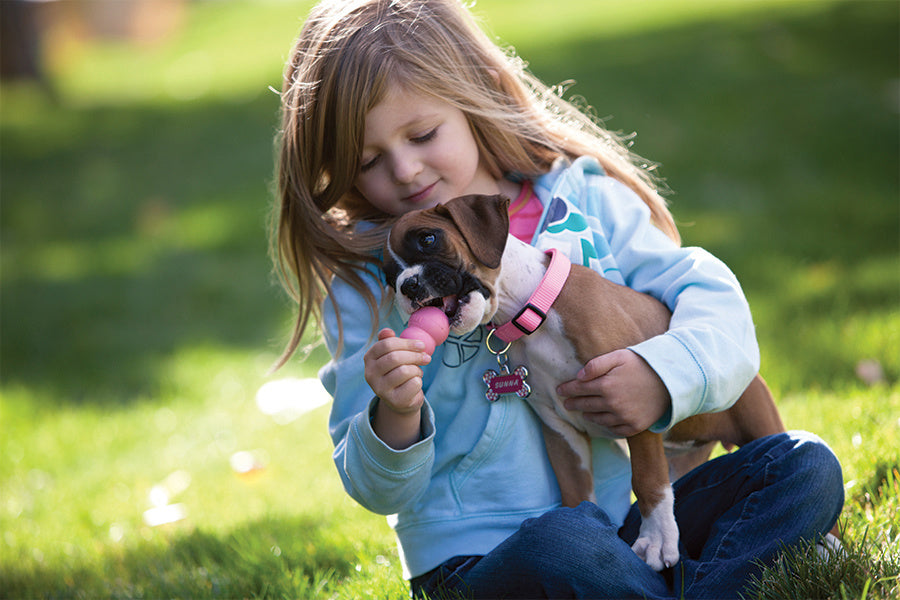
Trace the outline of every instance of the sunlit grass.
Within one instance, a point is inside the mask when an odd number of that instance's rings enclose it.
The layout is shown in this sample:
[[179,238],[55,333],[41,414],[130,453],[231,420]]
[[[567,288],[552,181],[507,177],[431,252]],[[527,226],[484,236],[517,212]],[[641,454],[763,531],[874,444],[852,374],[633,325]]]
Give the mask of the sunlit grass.
[[[751,2],[737,2],[730,0],[684,0],[677,2],[662,0],[633,0],[629,2],[618,2],[614,0],[577,0],[553,5],[552,10],[540,2],[518,2],[514,0],[483,0],[474,2],[475,13],[486,17],[488,27],[504,40],[506,32],[515,33],[515,39],[506,39],[517,47],[539,47],[545,44],[552,47],[565,44],[573,38],[615,38],[717,19],[764,19],[769,11],[776,10],[781,14],[801,14],[818,11],[836,0],[818,0],[814,2],[786,2],[782,0],[758,0]],[[635,57],[619,56],[617,60],[628,63]]]
[[[331,445],[325,432],[326,407],[283,425],[257,409],[250,387],[262,379],[237,355],[229,357],[208,349],[195,349],[178,356],[163,376],[171,387],[164,402],[145,399],[128,408],[68,407],[15,390],[3,393],[5,435],[2,466],[5,495],[0,522],[5,533],[0,559],[6,570],[1,572],[6,589],[33,595],[81,592],[119,597],[174,595],[178,597],[229,597],[264,592],[253,587],[267,581],[272,593],[319,598],[312,590],[320,585],[320,597],[402,597],[403,589],[393,537],[382,518],[366,512],[344,494],[330,460]],[[843,461],[846,485],[845,535],[855,540],[863,537],[890,552],[897,539],[897,492],[893,483],[880,493],[881,479],[900,463],[896,448],[900,448],[900,388],[861,390],[841,395],[813,393],[785,398],[780,407],[788,427],[801,426],[823,435]],[[183,506],[187,517],[170,525],[149,527],[143,513],[155,506],[154,489],[167,486],[173,475],[187,475],[187,483],[166,501]],[[242,450],[256,453],[262,469],[243,475],[233,469],[230,458]],[[274,357],[264,356],[254,366],[261,367]]]
[[[307,0],[292,2],[258,0],[236,2],[197,2],[184,13],[184,28],[172,33],[171,37],[135,47],[128,42],[114,41],[84,45],[76,39],[66,39],[51,46],[50,63],[59,91],[75,104],[82,105],[152,101],[167,104],[213,99],[237,101],[265,93],[269,85],[280,88],[281,67],[313,1]],[[96,68],[83,69],[88,64]]]
[[[355,505],[343,492],[330,461],[331,445],[326,432],[324,407],[284,425],[259,410],[253,397],[275,355],[262,355],[248,365],[246,355],[199,347],[176,355],[159,376],[166,384],[159,399],[145,398],[124,406],[70,406],[17,389],[3,390],[4,428],[2,471],[4,502],[0,509],[0,527],[4,532],[0,563],[5,597],[29,597],[65,593],[119,597],[150,596],[196,597],[196,593],[231,597],[260,592],[267,579],[274,589],[300,592],[317,583],[334,592],[341,579],[352,574],[389,572],[395,590],[403,587],[392,539],[384,521]],[[178,504],[186,518],[155,527],[148,523],[146,510]],[[253,453],[258,462],[250,472],[236,472],[232,457],[241,452]],[[294,369],[294,376],[309,376]]]
[[762,371],[774,381],[780,390],[794,391],[806,388],[852,388],[857,379],[856,371],[860,361],[873,360],[878,362],[887,381],[896,381],[900,371],[900,305],[898,301],[898,257],[883,256],[850,265],[839,260],[823,262],[796,264],[772,256],[767,264],[771,272],[765,277],[774,286],[770,291],[748,291],[757,327],[757,335],[764,350]]

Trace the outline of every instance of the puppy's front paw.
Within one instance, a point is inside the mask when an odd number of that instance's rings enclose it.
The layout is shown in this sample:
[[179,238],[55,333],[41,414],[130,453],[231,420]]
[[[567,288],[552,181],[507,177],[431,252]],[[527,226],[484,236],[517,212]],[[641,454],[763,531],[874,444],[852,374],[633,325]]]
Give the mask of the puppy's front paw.
[[641,535],[632,546],[633,551],[652,568],[657,572],[672,566],[678,562],[679,556],[677,540],[677,535],[674,543],[669,540],[657,535],[644,535],[642,526],[642,531]]
[[633,551],[652,568],[657,572],[676,564],[680,557],[678,546],[679,533],[674,516],[671,492],[666,497],[647,517],[642,516],[642,521],[638,538],[632,546]]

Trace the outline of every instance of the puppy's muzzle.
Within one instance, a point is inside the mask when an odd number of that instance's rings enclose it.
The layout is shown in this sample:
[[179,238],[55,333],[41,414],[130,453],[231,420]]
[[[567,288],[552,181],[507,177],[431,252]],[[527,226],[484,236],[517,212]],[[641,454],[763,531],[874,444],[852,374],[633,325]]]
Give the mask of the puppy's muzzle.
[[408,277],[402,280],[400,286],[400,292],[409,299],[414,302],[422,303],[437,297],[452,295],[459,295],[469,290],[464,290],[464,276],[457,270],[451,266],[437,261],[422,263],[420,273],[410,273]]
[[478,293],[487,299],[492,294],[478,278],[467,272],[461,272],[453,266],[435,261],[422,264],[418,273],[412,272],[398,278],[396,288],[409,302],[413,309],[425,306],[434,306],[443,309],[453,323],[461,306],[468,302],[471,293]]

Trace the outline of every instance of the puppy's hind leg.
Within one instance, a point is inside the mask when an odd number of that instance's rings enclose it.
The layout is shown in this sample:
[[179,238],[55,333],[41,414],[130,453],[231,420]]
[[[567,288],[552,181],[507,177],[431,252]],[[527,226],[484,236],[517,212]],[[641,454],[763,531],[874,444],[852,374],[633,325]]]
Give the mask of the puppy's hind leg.
[[679,560],[680,555],[678,547],[679,533],[674,514],[674,495],[669,481],[668,468],[661,435],[646,431],[631,437],[627,440],[631,457],[632,473],[632,487],[637,498],[642,521],[638,537],[632,547],[636,554],[657,572],[672,566]]

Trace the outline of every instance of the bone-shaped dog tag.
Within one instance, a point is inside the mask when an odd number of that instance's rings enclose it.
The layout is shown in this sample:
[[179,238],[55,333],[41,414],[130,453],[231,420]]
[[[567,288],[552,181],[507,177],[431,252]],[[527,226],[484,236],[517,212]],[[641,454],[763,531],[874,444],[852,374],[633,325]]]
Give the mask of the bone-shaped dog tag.
[[513,394],[520,398],[526,398],[531,394],[531,389],[526,380],[528,372],[526,367],[520,366],[512,372],[509,371],[508,365],[505,361],[500,364],[500,372],[489,370],[483,374],[483,380],[487,387],[485,394],[486,399],[491,402],[496,402],[504,395],[509,394]]

